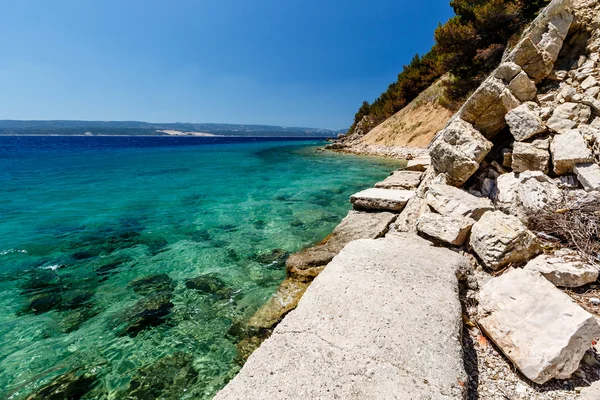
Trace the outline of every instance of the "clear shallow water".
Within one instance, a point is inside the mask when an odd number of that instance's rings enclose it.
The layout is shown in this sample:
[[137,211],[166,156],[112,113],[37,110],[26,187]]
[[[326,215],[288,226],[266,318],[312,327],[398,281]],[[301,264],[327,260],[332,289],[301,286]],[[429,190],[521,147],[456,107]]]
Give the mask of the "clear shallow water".
[[210,398],[239,370],[235,336],[227,332],[236,324],[243,324],[273,293],[285,275],[285,255],[324,239],[347,212],[349,195],[381,179],[398,166],[397,162],[316,151],[318,141],[212,138],[0,137],[0,398],[23,399],[37,392],[36,398],[54,398],[123,399],[197,399]]

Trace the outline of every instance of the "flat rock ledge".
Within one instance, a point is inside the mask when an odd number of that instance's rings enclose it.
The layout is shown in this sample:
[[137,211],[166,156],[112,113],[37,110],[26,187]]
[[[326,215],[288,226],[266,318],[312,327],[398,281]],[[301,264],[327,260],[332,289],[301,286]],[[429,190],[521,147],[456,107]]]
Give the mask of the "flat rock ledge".
[[355,209],[364,210],[373,210],[392,211],[399,212],[403,210],[407,202],[415,195],[415,191],[374,188],[370,188],[357,193],[351,196],[350,200]]
[[462,324],[456,272],[467,264],[465,258],[448,249],[432,247],[430,243],[414,235],[396,235],[382,239],[353,241],[341,251],[309,287],[295,310],[288,314],[264,343],[250,357],[240,372],[214,399],[229,399],[462,399],[467,385],[460,340]]

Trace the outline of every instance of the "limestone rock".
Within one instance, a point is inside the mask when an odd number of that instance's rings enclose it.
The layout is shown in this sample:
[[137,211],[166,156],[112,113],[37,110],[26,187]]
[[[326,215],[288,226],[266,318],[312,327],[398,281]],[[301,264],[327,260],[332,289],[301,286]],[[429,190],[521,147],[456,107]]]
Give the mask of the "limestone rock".
[[478,222],[472,227],[470,241],[470,246],[478,256],[486,267],[497,270],[511,263],[525,262],[541,251],[541,246],[536,236],[524,226],[518,218],[514,216],[507,215],[500,211],[490,212],[484,214]]
[[538,48],[529,37],[526,38],[518,44],[509,57],[509,61],[511,61],[522,67],[523,70],[536,82],[540,82],[553,71],[554,63],[550,54]]
[[545,125],[536,111],[537,105],[534,103],[525,103],[508,112],[505,118],[511,133],[516,141],[522,141],[530,138],[538,134],[543,133],[546,129]]
[[394,230],[398,232],[404,232],[416,234],[417,232],[417,221],[419,217],[425,213],[430,211],[429,205],[424,197],[420,195],[416,195],[408,201],[407,205],[398,217],[394,226]]
[[355,209],[377,210],[400,211],[404,208],[409,199],[413,197],[415,193],[414,191],[371,188],[357,193],[351,196],[350,200]]
[[468,193],[461,189],[448,185],[432,184],[429,189],[426,195],[426,199],[429,206],[439,213],[445,215],[457,217],[466,217],[478,220],[486,211],[493,210],[494,206],[488,198],[476,197]]
[[505,117],[508,111],[520,105],[519,101],[511,92],[501,80],[492,77],[483,82],[482,84],[465,103],[458,114],[463,120],[473,125],[486,138],[490,139],[496,136],[499,131],[506,126]]
[[597,382],[594,382],[589,386],[582,389],[580,393],[581,397],[582,400],[599,400],[600,398],[600,381],[595,381]]
[[517,217],[524,222],[528,221],[530,216],[543,212],[551,211],[558,208],[563,198],[563,192],[552,179],[540,171],[527,171],[522,173],[512,173],[500,175],[497,180],[497,188],[495,198],[497,207],[506,212]]
[[375,188],[394,189],[398,189],[413,190],[417,188],[421,180],[423,174],[422,172],[401,170],[402,171],[396,171],[390,176],[383,181],[375,184]]
[[429,156],[425,156],[427,157],[418,157],[408,161],[407,166],[405,169],[407,171],[418,171],[423,172],[430,166],[431,162],[431,160]]
[[593,316],[577,305],[572,299],[535,271],[520,269],[514,269],[499,277],[490,280],[483,286],[479,294],[479,324],[485,332],[526,377],[540,385],[553,378],[566,379],[578,368],[581,359],[593,340],[600,335],[600,327]]
[[525,269],[539,272],[552,283],[557,286],[570,288],[582,286],[596,281],[599,274],[598,266],[589,264],[578,255],[577,252],[567,249],[562,249],[552,254],[543,254],[530,261],[525,267]]
[[549,152],[549,140],[536,140],[532,143],[518,142],[514,143],[512,155],[512,166],[513,172],[523,172],[528,170],[537,171],[541,171],[547,174],[549,170],[550,153]]
[[537,89],[535,83],[529,77],[525,72],[521,72],[509,83],[508,88],[518,100],[522,102],[534,100],[537,94]]
[[564,133],[580,124],[584,124],[588,122],[591,116],[591,110],[589,106],[582,104],[569,102],[559,105],[554,111],[552,117],[548,120],[547,125],[549,128],[558,133]]
[[472,175],[476,172],[481,162],[492,148],[492,143],[485,139],[473,126],[457,117],[448,126],[438,133],[429,146],[432,164],[437,173],[445,173],[451,182],[457,186],[462,184]]
[[598,83],[595,77],[591,76],[589,76],[582,82],[580,87],[584,90],[587,90],[598,85]]
[[600,166],[594,163],[587,163],[583,164],[577,164],[573,167],[573,171],[576,175],[580,183],[581,183],[585,190],[590,191],[600,191]]
[[462,329],[461,306],[458,297],[457,270],[468,266],[467,260],[449,249],[432,247],[429,242],[413,235],[406,235],[374,240],[357,240],[348,244],[306,291],[296,310],[288,314],[261,347],[252,354],[238,375],[216,396],[214,400],[235,399],[390,399],[460,399],[465,395],[467,378],[464,370],[460,337]]
[[505,62],[500,64],[496,70],[494,74],[495,77],[502,80],[506,83],[510,83],[514,78],[522,72],[522,68],[516,64],[512,62]]
[[588,163],[593,161],[593,156],[591,151],[587,146],[585,140],[579,130],[570,130],[566,132],[555,136],[550,146],[554,168],[554,172],[558,175],[564,175],[572,173],[575,164],[584,163]]
[[472,218],[458,217],[433,213],[425,213],[417,220],[417,230],[423,234],[438,241],[452,245],[461,246],[465,243],[467,239],[472,226],[476,222]]

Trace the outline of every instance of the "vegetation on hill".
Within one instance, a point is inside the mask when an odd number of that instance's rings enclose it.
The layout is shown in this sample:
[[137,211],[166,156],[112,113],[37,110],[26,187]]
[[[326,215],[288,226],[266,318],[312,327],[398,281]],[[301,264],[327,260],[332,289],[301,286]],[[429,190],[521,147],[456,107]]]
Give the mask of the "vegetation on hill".
[[404,66],[398,77],[397,81],[393,83],[372,104],[365,100],[356,114],[349,134],[353,133],[356,126],[367,115],[369,117],[361,124],[369,130],[402,109],[419,94],[448,71],[452,78],[445,81],[445,103],[449,106],[460,103],[498,64],[511,38],[522,31],[526,24],[533,20],[542,7],[548,4],[550,0],[452,0],[450,3],[456,15],[444,24],[439,25],[434,34],[436,45],[424,56],[415,55],[410,64]]

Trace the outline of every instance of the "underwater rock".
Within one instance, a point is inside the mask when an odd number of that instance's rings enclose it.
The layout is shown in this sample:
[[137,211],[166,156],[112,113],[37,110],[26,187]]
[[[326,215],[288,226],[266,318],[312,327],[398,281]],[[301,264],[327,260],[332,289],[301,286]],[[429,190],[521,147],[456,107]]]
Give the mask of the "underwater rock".
[[59,277],[57,273],[53,270],[49,269],[41,269],[37,268],[29,272],[30,274],[29,278],[20,286],[22,290],[20,294],[25,294],[34,293],[48,288],[57,286],[59,283]]
[[33,313],[37,315],[44,313],[56,308],[61,304],[62,300],[61,295],[55,292],[46,292],[48,293],[43,293],[33,296],[25,312],[29,313]]
[[92,390],[96,384],[97,380],[97,376],[85,373],[78,374],[76,370],[59,376],[46,385],[42,387],[35,393],[26,398],[29,400],[72,400],[79,399]]
[[163,292],[149,295],[140,300],[133,306],[128,314],[128,325],[125,331],[130,337],[134,337],[142,331],[148,328],[158,326],[165,322],[165,319],[169,314],[174,305],[171,301],[171,294]]
[[230,297],[232,293],[232,289],[228,288],[225,282],[215,273],[209,273],[193,278],[187,280],[185,284],[187,288],[200,291],[205,293],[210,294],[216,295],[221,298],[225,298]]
[[276,268],[283,267],[289,255],[289,253],[282,249],[274,249],[268,252],[256,254],[251,258],[255,261],[262,264],[267,264],[271,268]]
[[130,282],[129,286],[133,288],[134,292],[141,295],[146,295],[154,293],[163,292],[172,292],[175,286],[174,282],[168,275],[163,273],[164,274],[157,274],[138,278]]
[[78,309],[65,312],[62,319],[59,323],[60,330],[64,333],[68,333],[73,332],[79,329],[85,322],[99,314],[99,311],[92,307],[88,306],[86,307],[78,308]]
[[198,374],[193,365],[193,356],[189,354],[181,352],[177,352],[172,355],[165,357],[147,366],[140,368],[136,374],[131,379],[128,390],[119,394],[116,398],[122,399],[135,400],[160,399],[167,400],[179,400],[189,387],[193,386],[197,378]]
[[93,291],[83,290],[74,290],[67,292],[63,293],[61,297],[62,301],[60,306],[61,310],[73,310],[84,306],[91,300],[94,295]]

